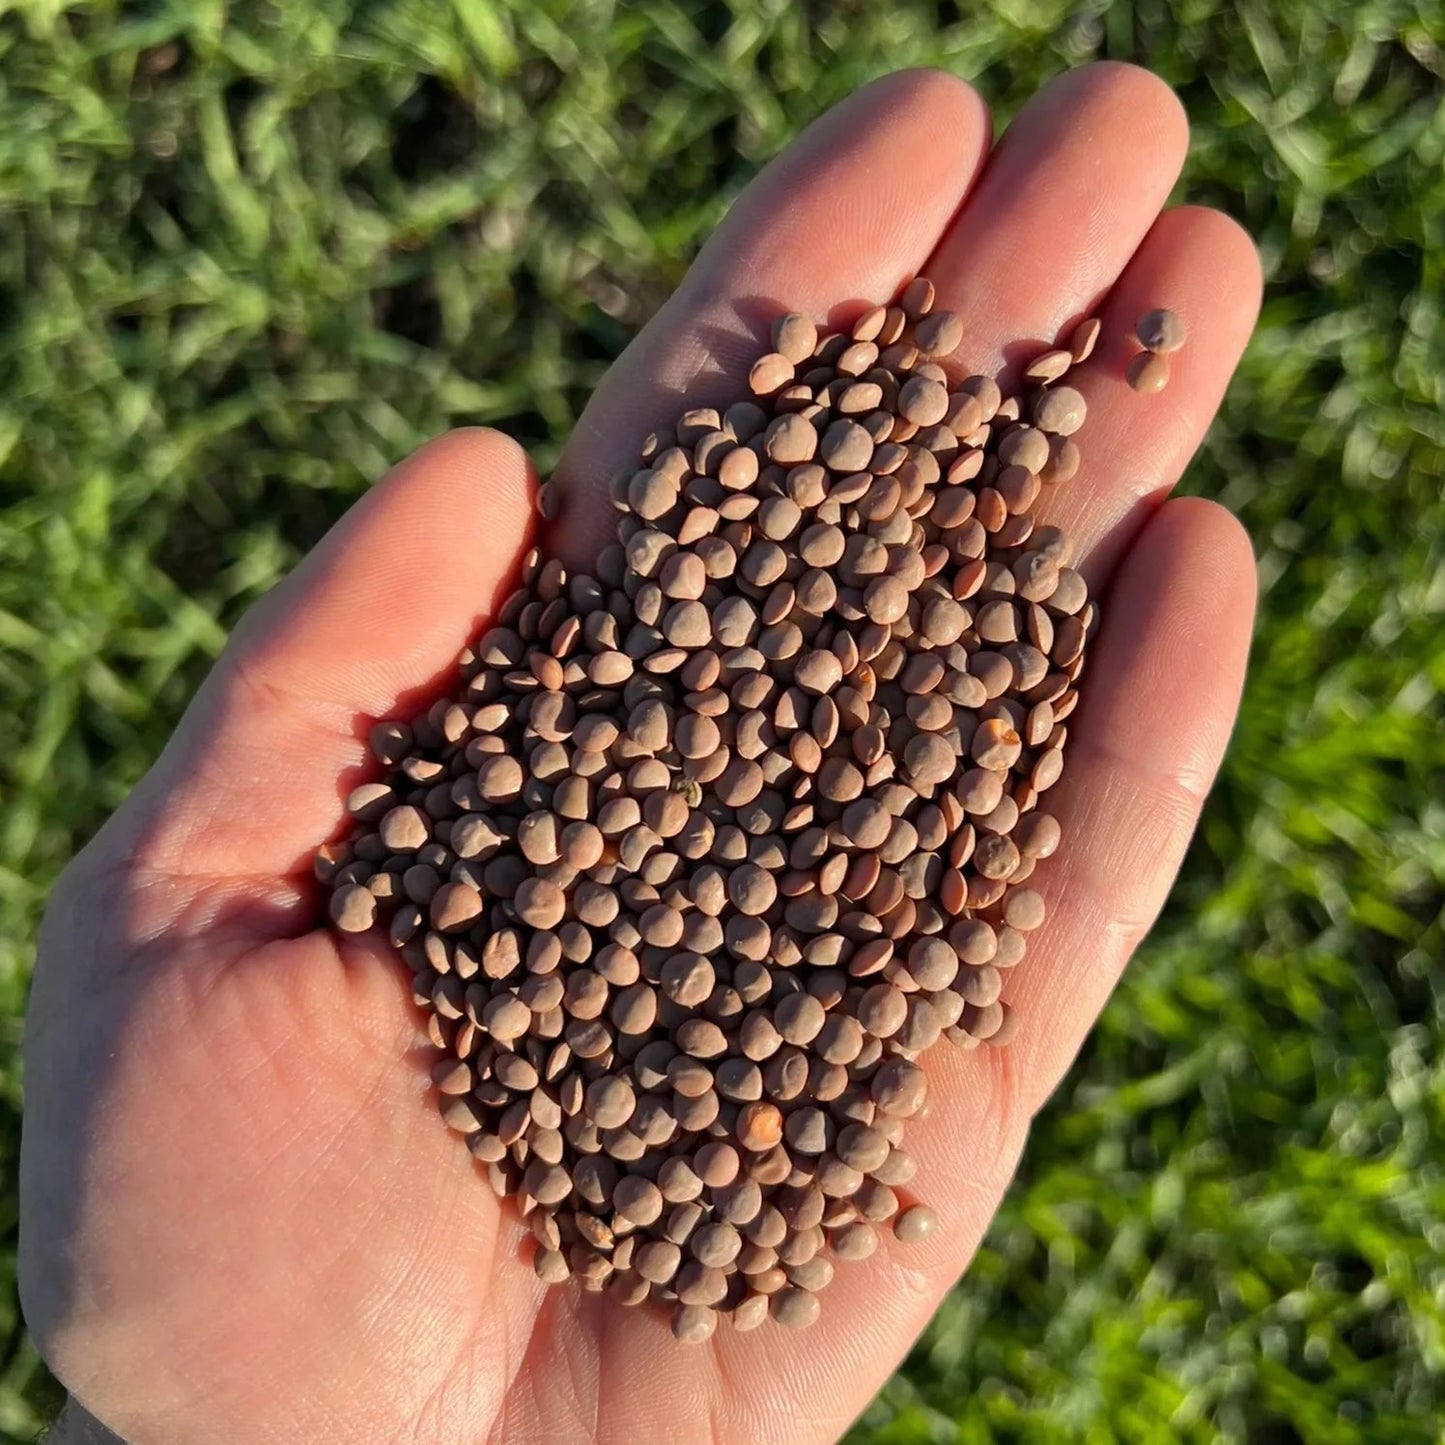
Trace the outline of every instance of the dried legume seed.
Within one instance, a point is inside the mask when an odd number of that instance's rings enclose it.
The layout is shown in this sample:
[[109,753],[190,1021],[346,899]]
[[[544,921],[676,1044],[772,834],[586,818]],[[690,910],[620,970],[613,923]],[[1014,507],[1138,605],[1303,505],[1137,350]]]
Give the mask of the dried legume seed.
[[937,1225],[937,1217],[933,1210],[926,1206],[919,1204],[904,1210],[896,1216],[893,1226],[895,1237],[905,1243],[913,1243],[933,1232]]
[[1074,365],[1080,364],[1092,354],[1102,328],[1100,320],[1096,318],[1086,318],[1078,323],[1070,334],[1068,346]]
[[1136,323],[1135,330],[1138,340],[1148,351],[1156,353],[1169,353],[1182,348],[1186,338],[1186,332],[1182,321],[1175,313],[1167,309],[1154,309],[1142,315]]
[[810,319],[798,313],[789,313],[778,318],[773,327],[772,338],[774,349],[795,365],[803,362],[812,355],[818,339],[816,327]]
[[684,1304],[679,1307],[674,1316],[672,1327],[673,1334],[681,1342],[691,1344],[702,1343],[713,1335],[717,1322],[717,1311],[702,1304]]
[[1129,384],[1137,392],[1148,394],[1157,393],[1167,385],[1170,375],[1170,367],[1166,355],[1145,350],[1132,358],[1125,373]]
[[815,1323],[820,1313],[820,1303],[816,1295],[800,1288],[790,1287],[781,1290],[771,1297],[771,1315],[776,1322],[788,1328],[805,1328]]
[[377,899],[364,885],[357,883],[346,883],[337,889],[330,902],[330,915],[335,926],[344,932],[358,933],[366,931],[374,924],[377,914]]
[[1087,416],[1087,406],[1081,393],[1071,386],[1052,387],[1040,395],[1034,404],[1033,415],[1036,426],[1045,432],[1058,436],[1069,437],[1081,428]]
[[928,315],[918,322],[914,335],[916,345],[924,355],[932,357],[950,355],[961,343],[964,335],[962,322],[953,312],[939,311]]
[[354,833],[316,858],[337,928],[360,932],[379,922],[408,965],[434,1048],[438,1108],[504,1194],[521,1193],[539,1246],[535,1269],[634,1305],[649,1295],[673,1302],[679,1338],[707,1338],[721,1309],[749,1329],[771,1308],[785,1322],[808,1323],[836,1259],[866,1257],[884,1220],[910,1238],[932,1219],[893,1194],[915,1171],[901,1144],[906,1120],[927,1111],[926,1074],[914,1060],[944,1030],[961,1048],[1006,1042],[1017,1022],[999,995],[1043,909],[1026,878],[1060,846],[1059,824],[1036,805],[1058,776],[1094,610],[1059,529],[1034,525],[1038,491],[1077,473],[1083,397],[1058,379],[1096,343],[1093,320],[1032,368],[1040,387],[1007,396],[986,376],[950,385],[939,359],[960,344],[964,328],[919,278],[896,305],[872,309],[847,336],[824,336],[803,316],[782,317],[749,378],[754,400],[685,410],[614,487],[619,532],[589,579],[531,552],[495,626],[462,658],[460,687],[413,722],[377,724],[370,747],[384,774],[349,795]]
[[1036,358],[1025,370],[1025,376],[1032,381],[1046,383],[1056,380],[1064,374],[1074,362],[1071,352],[1066,349],[1057,349],[1045,352]]

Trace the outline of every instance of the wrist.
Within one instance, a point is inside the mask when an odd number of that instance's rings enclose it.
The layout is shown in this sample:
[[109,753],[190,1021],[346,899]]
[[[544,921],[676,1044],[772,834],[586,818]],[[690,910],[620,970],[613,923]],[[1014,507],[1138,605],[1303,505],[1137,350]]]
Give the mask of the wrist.
[[93,1417],[72,1396],[67,1402],[56,1422],[44,1438],[44,1445],[126,1445],[123,1440]]

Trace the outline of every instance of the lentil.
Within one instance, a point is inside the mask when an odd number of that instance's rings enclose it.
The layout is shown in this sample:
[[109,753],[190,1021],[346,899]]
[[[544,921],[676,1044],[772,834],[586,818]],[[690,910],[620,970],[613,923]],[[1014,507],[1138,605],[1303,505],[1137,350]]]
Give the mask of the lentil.
[[[837,1261],[868,1258],[886,1221],[899,1241],[921,1240],[938,1222],[926,1205],[898,1201],[916,1166],[899,1146],[907,1120],[927,1113],[927,1075],[916,1060],[943,1031],[961,1048],[1004,1044],[1017,1025],[1000,992],[1045,913],[1041,894],[1024,882],[1062,844],[1059,823],[1035,804],[1057,777],[1095,611],[1062,531],[1033,521],[1039,493],[1076,475],[1085,400],[1063,377],[1093,352],[1101,326],[1091,317],[1031,365],[1017,394],[980,375],[951,386],[942,362],[961,344],[965,325],[916,277],[893,305],[869,309],[846,335],[824,335],[801,313],[779,317],[748,381],[751,399],[685,411],[614,487],[619,533],[589,579],[531,552],[497,623],[463,656],[457,693],[412,722],[378,722],[368,736],[381,776],[349,794],[353,833],[316,856],[333,926],[347,934],[381,925],[413,970],[413,995],[427,1012],[439,1109],[503,1194],[526,1194],[538,1278],[607,1291],[623,1305],[671,1300],[676,1338],[702,1342],[725,1311],[738,1329],[812,1324]],[[1157,391],[1185,331],[1161,310],[1139,319],[1130,386]],[[550,491],[537,504],[548,519],[561,503]]]

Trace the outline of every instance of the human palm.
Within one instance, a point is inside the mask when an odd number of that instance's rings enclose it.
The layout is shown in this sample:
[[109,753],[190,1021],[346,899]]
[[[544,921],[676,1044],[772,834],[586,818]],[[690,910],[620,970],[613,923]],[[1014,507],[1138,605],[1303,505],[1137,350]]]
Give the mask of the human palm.
[[[1259,283],[1253,248],[1232,221],[1197,207],[1161,212],[1187,139],[1179,104],[1156,79],[1126,66],[1092,66],[1060,78],[1034,99],[990,156],[987,113],[967,85],[935,72],[899,74],[866,89],[811,128],[739,201],[681,288],[598,389],[559,468],[562,555],[585,565],[606,538],[608,479],[677,408],[735,394],[773,313],[883,298],[921,269],[968,325],[961,361],[990,371],[1098,308],[1104,340],[1077,382],[1091,406],[1081,473],[1051,499],[1048,519],[1068,527],[1107,610],[1057,801],[1066,847],[1035,876],[1051,915],[1008,985],[1022,1025],[1008,1050],[931,1051],[932,1112],[909,1125],[920,1190],[942,1217],[928,1241],[841,1268],[813,1330],[718,1331],[704,1347],[677,1344],[659,1314],[539,1283],[526,1263],[525,1232],[435,1113],[405,971],[382,941],[318,931],[308,853],[338,826],[370,719],[404,714],[436,687],[505,587],[528,535],[532,481],[524,456],[499,434],[464,430],[428,445],[370,492],[292,577],[250,613],[153,772],[63,877],[43,927],[26,1050],[27,1111],[22,1184],[22,1282],[28,1318],[52,1366],[86,1409],[137,1445],[153,1442],[824,1441],[836,1437],[892,1369],[972,1254],[1014,1170],[1032,1116],[1061,1076],[1170,885],[1234,718],[1253,605],[1252,557],[1238,524],[1209,502],[1163,501],[1201,438],[1255,318]],[[1192,334],[1162,395],[1135,397],[1122,382],[1132,318],[1158,304],[1182,313]]]

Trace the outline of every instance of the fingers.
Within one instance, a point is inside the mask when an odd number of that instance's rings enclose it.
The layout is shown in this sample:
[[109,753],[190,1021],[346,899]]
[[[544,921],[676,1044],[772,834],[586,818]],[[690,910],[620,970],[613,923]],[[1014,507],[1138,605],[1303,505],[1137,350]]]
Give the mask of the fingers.
[[908,71],[889,76],[856,93],[810,127],[747,188],[700,255],[681,287],[608,373],[583,414],[554,475],[563,508],[552,541],[563,558],[581,567],[612,539],[615,520],[606,498],[611,478],[634,462],[645,435],[674,421],[680,408],[734,401],[777,313],[797,309],[823,321],[838,304],[887,297],[922,266],[981,166],[990,142],[987,110],[971,86],[940,71]]
[[154,770],[117,818],[116,842],[170,873],[195,877],[281,875],[303,863],[317,843],[334,830],[342,815],[339,779],[363,760],[366,721],[390,715],[448,671],[508,581],[530,527],[532,481],[525,453],[499,433],[475,429],[454,432],[421,448],[360,500],[290,576],[248,612]]
[[[1049,492],[1039,518],[1063,527],[1072,537],[1091,587],[1102,584],[1148,513],[1144,504],[1169,492],[1202,441],[1250,335],[1260,306],[1261,276],[1258,256],[1251,238],[1229,217],[1205,207],[1180,207],[1159,217],[1099,312],[1103,330],[1093,356],[1068,377],[1088,402],[1088,418],[1078,438],[1082,460],[1079,473],[1069,482]],[[1126,367],[1139,348],[1133,330],[1137,318],[1159,305],[1177,312],[1188,330],[1186,346],[1169,356],[1171,379],[1164,391],[1146,395],[1133,392],[1125,379]]]
[[1152,925],[1171,888],[1222,758],[1237,714],[1252,626],[1256,592],[1254,559],[1246,532],[1226,510],[1203,499],[1182,498],[1165,504],[1149,521],[1121,563],[1082,685],[1083,700],[1070,725],[1066,770],[1056,797],[1047,792],[1041,805],[1057,814],[1066,840],[1057,857],[1041,864],[1032,883],[1047,901],[1048,918],[1005,988],[1005,996],[1019,1013],[1019,1034],[1010,1046],[1009,1070],[1031,1115],[1055,1088],[1110,994],[1130,954]]
[[926,268],[938,291],[938,305],[959,312],[966,333],[956,361],[957,370],[993,373],[1006,363],[1030,357],[1093,307],[1098,297],[1114,282],[1149,229],[1177,179],[1188,146],[1187,120],[1174,92],[1151,73],[1126,64],[1102,63],[1067,72],[1042,89],[1022,110],[1000,142],[980,182],[938,246]]

